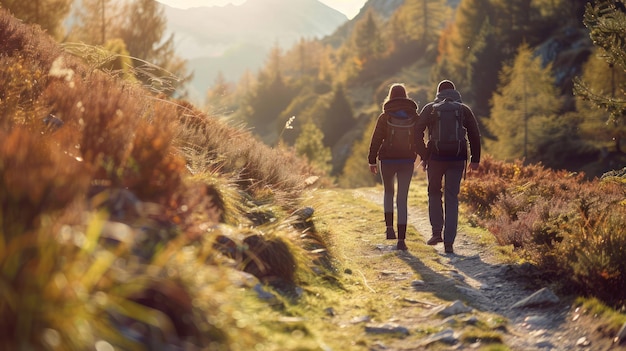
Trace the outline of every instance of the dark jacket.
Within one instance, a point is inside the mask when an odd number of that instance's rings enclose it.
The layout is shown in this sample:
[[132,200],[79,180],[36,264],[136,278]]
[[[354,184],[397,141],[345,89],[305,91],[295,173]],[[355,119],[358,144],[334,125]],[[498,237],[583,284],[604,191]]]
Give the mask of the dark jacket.
[[[467,148],[459,157],[444,157],[436,155],[431,152],[432,148],[424,143],[424,132],[428,127],[429,133],[429,141],[437,115],[434,110],[433,104],[440,102],[447,98],[462,103],[461,96],[457,90],[447,89],[438,93],[434,101],[425,105],[420,113],[420,116],[416,126],[417,152],[420,156],[422,160],[434,160],[447,161],[468,160]],[[480,133],[477,121],[472,111],[469,106],[462,104],[463,112],[463,124],[467,131],[467,136],[470,147],[470,153],[471,157],[470,162],[475,163],[480,163],[481,150]]]
[[417,109],[418,107],[415,101],[409,98],[397,98],[387,101],[383,106],[383,111],[379,116],[371,138],[368,160],[369,164],[376,164],[376,159],[385,160],[396,160],[401,161],[414,162],[417,156],[417,150],[411,150],[402,154],[392,154],[385,146],[384,141],[387,135],[388,121],[391,115],[397,118],[418,118]]

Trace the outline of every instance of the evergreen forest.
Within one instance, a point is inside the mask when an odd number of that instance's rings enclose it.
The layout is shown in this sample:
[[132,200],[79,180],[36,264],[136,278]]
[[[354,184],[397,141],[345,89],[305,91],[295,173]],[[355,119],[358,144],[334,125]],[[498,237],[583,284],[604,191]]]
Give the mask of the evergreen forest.
[[[540,163],[551,169],[582,172],[589,178],[599,177],[606,172],[625,167],[624,118],[622,114],[626,80],[617,55],[608,52],[623,44],[618,25],[623,18],[622,4],[609,2],[592,5],[587,1],[530,1],[464,0],[457,3],[440,0],[404,1],[388,17],[370,8],[342,27],[334,35],[318,40],[303,40],[292,48],[275,47],[268,56],[265,67],[258,72],[249,72],[239,82],[229,83],[219,77],[207,95],[207,108],[243,123],[269,145],[281,143],[292,146],[332,176],[343,186],[368,185],[372,180],[363,164],[370,135],[382,101],[390,84],[397,82],[405,83],[412,97],[422,106],[433,99],[437,83],[444,79],[452,80],[479,119],[486,153],[500,160],[511,161],[521,159],[527,164]],[[291,130],[284,130],[286,123],[292,116]]]

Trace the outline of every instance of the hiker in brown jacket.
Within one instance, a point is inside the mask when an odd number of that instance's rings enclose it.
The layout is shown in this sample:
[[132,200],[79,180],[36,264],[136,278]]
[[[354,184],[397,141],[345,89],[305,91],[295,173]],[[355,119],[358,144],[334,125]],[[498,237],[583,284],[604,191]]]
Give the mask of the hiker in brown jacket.
[[[462,103],[460,94],[456,89],[454,83],[448,80],[443,80],[438,84],[436,97],[434,101],[427,104],[422,109],[416,126],[417,146],[417,151],[421,158],[423,168],[427,171],[428,185],[428,200],[429,216],[432,229],[432,236],[426,244],[434,245],[443,241],[445,253],[453,253],[453,246],[457,232],[460,184],[465,172],[468,159],[470,160],[468,168],[470,172],[478,169],[481,153],[480,133],[476,119],[470,107]],[[456,106],[455,114],[463,122],[451,124],[458,127],[446,128],[441,127],[442,113],[441,107],[446,101],[449,106]],[[448,144],[458,143],[457,151],[448,151]],[[424,131],[428,128],[428,146],[424,142]],[[460,132],[460,137],[449,130]],[[469,154],[467,146],[469,140]]]
[[417,155],[415,136],[415,123],[418,116],[417,111],[418,107],[416,102],[408,97],[404,84],[392,84],[382,106],[382,112],[379,116],[371,138],[368,159],[370,171],[375,175],[380,171],[384,188],[384,216],[386,227],[386,239],[396,240],[393,223],[394,215],[394,183],[397,178],[397,196],[396,200],[397,216],[397,250],[408,250],[405,242],[407,225],[407,206],[408,192],[414,169],[414,165]]

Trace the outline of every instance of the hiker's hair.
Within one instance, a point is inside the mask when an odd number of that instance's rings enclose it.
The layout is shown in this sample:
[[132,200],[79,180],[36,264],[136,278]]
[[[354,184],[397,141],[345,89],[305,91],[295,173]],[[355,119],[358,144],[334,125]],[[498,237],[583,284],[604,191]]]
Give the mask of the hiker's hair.
[[395,83],[393,84],[392,84],[386,97],[383,103],[383,104],[391,100],[401,98],[408,98],[408,96],[405,87],[403,83]]

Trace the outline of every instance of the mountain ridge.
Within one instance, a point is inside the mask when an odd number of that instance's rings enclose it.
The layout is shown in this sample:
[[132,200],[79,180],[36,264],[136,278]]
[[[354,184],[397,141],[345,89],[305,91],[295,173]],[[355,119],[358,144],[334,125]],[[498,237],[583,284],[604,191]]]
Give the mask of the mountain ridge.
[[349,20],[345,15],[316,0],[294,0],[287,2],[275,0],[250,0],[240,5],[215,6],[180,9],[163,4],[164,12],[168,25],[167,32],[173,34],[178,54],[189,62],[189,68],[195,73],[189,89],[192,98],[204,95],[220,71],[227,80],[236,81],[246,69],[254,70],[261,67],[271,47],[277,45],[283,48],[289,48],[301,38],[320,38],[332,34],[339,26]]

